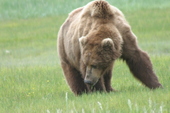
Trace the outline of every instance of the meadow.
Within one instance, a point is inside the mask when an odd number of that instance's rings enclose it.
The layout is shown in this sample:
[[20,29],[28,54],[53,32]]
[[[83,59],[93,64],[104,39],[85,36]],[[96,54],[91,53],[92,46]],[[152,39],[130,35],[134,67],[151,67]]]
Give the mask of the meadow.
[[57,44],[56,46],[57,35],[59,28],[66,19],[69,12],[76,8],[87,4],[90,0],[47,0],[49,1],[41,0],[1,0],[0,3],[0,113],[170,113],[170,87],[169,83],[170,79],[170,30],[170,0],[149,0],[145,1],[141,0],[108,0],[109,3],[121,9],[127,19],[132,27],[132,29],[138,38],[138,42],[140,47],[149,54],[154,68],[154,70],[158,77],[164,88],[162,89],[151,90],[145,87],[133,77],[129,70],[124,62],[119,60],[115,63],[112,80],[112,86],[119,92],[105,93],[100,93],[84,94],[81,96],[75,96],[70,90],[64,78],[57,54]]

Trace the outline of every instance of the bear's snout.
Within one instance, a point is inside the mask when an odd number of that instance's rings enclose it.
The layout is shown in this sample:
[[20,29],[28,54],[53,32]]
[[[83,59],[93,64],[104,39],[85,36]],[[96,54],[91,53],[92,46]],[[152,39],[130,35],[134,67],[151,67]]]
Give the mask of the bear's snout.
[[84,79],[84,83],[92,86],[96,84],[98,82],[99,78],[91,75],[86,75],[86,77]]
[[84,80],[84,84],[85,83],[89,85],[93,85],[93,82],[90,80]]

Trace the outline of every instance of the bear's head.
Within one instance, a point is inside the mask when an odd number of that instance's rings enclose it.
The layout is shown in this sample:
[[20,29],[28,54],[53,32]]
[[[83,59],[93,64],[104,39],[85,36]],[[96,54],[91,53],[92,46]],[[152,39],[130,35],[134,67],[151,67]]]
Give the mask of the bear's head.
[[113,67],[113,63],[116,59],[120,57],[121,53],[121,40],[119,36],[117,39],[113,39],[116,41],[114,42],[112,38],[91,37],[87,36],[81,36],[83,37],[79,38],[80,47],[81,55],[81,62],[83,62],[83,64],[84,72],[82,73],[84,76],[84,82],[87,84],[91,85],[95,85],[98,81],[107,71]]

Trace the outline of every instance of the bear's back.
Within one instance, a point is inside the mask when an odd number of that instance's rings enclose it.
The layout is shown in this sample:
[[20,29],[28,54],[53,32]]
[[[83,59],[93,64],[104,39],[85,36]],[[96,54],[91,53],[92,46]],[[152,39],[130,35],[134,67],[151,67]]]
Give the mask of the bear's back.
[[[63,54],[59,56],[61,56],[64,57],[60,59],[64,59],[72,65],[77,69],[79,70],[80,59],[81,55],[80,50],[79,43],[78,39],[83,36],[86,36],[90,34],[93,34],[93,31],[97,32],[96,31],[100,26],[106,24],[108,29],[110,25],[110,29],[112,29],[113,28],[117,30],[115,31],[119,33],[119,31],[115,23],[123,23],[124,25],[124,22],[121,22],[125,20],[123,15],[120,10],[119,10],[113,6],[109,5],[106,1],[98,0],[100,1],[93,1],[86,5],[86,6],[79,8],[76,9],[71,12],[66,20],[60,29],[58,37],[59,39],[58,44],[63,51],[61,53]],[[120,21],[120,22],[116,22],[117,20]],[[106,38],[108,37],[104,37],[102,38]]]

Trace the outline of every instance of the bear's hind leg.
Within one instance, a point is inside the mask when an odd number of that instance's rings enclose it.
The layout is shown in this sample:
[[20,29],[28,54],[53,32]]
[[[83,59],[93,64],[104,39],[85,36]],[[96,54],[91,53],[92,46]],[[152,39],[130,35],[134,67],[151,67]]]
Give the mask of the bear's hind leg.
[[88,89],[84,82],[82,77],[81,76],[80,72],[79,72],[74,68],[70,66],[71,65],[65,63],[61,63],[64,74],[68,84],[70,87],[72,91],[75,95],[81,95],[83,93],[87,93],[88,91]]
[[113,89],[111,85],[112,69],[111,71],[111,69],[105,73],[103,77],[101,77],[99,81],[98,81],[94,87],[95,92],[96,91],[99,91],[102,92],[100,91],[107,92],[117,91]]
[[106,92],[106,87],[105,89],[104,81],[103,77],[101,77],[98,82],[94,85],[92,91]]
[[115,91],[117,91],[113,89],[111,85],[111,83],[112,71],[110,69],[109,71],[105,73],[104,78],[104,82],[106,89],[107,92]]

